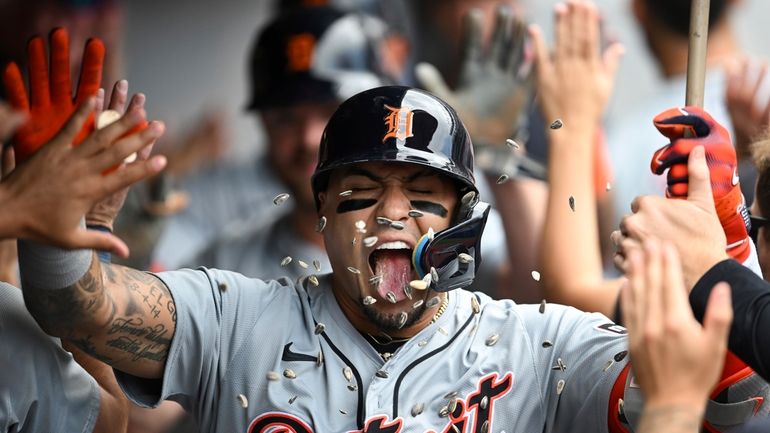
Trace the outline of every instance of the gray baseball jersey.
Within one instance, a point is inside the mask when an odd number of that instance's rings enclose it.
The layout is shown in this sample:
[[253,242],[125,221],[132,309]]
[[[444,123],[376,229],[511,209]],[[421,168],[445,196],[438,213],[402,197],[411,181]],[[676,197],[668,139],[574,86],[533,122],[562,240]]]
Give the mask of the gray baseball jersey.
[[[204,431],[233,432],[417,432],[606,432],[610,392],[622,368],[627,364],[625,334],[602,315],[584,313],[566,306],[517,305],[511,301],[494,301],[485,295],[461,290],[448,292],[448,309],[434,322],[404,344],[386,362],[344,316],[331,290],[329,276],[323,276],[319,287],[287,280],[261,281],[230,272],[204,269],[175,271],[157,275],[169,286],[176,303],[177,323],[162,381],[135,378],[118,372],[119,381],[131,399],[142,405],[154,405],[164,399],[175,399],[193,413]],[[479,301],[480,309],[474,309],[473,298]]]
[[9,433],[28,432],[73,433],[77,432],[90,433],[93,429],[99,412],[100,394],[98,386],[94,379],[74,361],[71,355],[62,348],[58,339],[45,335],[25,308],[21,290],[5,283],[0,283],[0,348],[0,404],[0,431]]

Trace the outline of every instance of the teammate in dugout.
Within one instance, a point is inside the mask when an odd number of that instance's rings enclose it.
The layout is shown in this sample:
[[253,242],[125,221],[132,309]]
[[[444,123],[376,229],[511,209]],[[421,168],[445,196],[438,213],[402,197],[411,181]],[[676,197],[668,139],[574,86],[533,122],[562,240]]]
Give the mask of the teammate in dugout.
[[[559,305],[518,305],[463,290],[472,280],[481,259],[478,249],[489,206],[478,200],[472,169],[472,148],[468,134],[452,108],[428,93],[402,87],[384,87],[362,92],[342,104],[326,126],[313,183],[321,228],[333,271],[316,279],[262,281],[226,271],[203,269],[150,274],[99,262],[91,251],[58,251],[28,242],[20,242],[20,263],[27,307],[46,332],[66,338],[113,366],[124,390],[137,404],[154,405],[164,399],[175,399],[192,412],[204,431],[266,432],[281,429],[297,432],[359,432],[625,431],[621,400],[629,368],[625,331],[602,316]],[[600,77],[610,68],[598,60],[597,37],[577,38],[595,25],[599,14],[581,3],[571,2],[561,15],[554,57],[575,77],[597,65]],[[580,97],[563,101],[565,128],[552,134],[573,132],[566,114],[581,110]],[[598,79],[585,82],[594,91],[608,91]]]

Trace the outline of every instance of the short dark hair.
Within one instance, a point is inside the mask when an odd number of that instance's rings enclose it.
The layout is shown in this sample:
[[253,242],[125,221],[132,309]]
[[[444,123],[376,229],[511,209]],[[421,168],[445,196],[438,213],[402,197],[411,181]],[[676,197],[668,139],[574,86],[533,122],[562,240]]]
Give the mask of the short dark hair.
[[[644,0],[650,15],[670,30],[686,38],[689,34],[690,15],[691,7],[691,0]],[[719,21],[725,16],[730,0],[711,0],[709,12],[709,28],[712,28],[715,23]]]
[[[752,150],[753,160],[758,172],[755,198],[761,214],[763,218],[770,218],[770,135],[766,135],[764,139],[759,140],[752,144]],[[765,233],[770,233],[767,229]]]

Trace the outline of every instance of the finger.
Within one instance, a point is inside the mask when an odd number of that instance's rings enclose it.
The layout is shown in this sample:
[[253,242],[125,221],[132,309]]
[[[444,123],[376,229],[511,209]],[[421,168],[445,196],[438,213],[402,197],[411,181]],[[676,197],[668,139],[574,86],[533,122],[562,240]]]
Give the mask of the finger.
[[0,179],[5,179],[12,173],[15,168],[15,152],[13,146],[6,146],[3,148],[2,159],[2,173],[0,173]]
[[70,65],[69,39],[66,31],[62,28],[57,28],[51,32],[50,37],[51,79],[51,100],[58,105],[66,104],[70,104],[72,99],[71,95],[72,91]]
[[68,121],[50,143],[51,146],[71,146],[75,137],[79,132],[93,111],[96,103],[95,97],[91,97],[84,102],[80,104]]
[[114,110],[122,114],[124,113],[127,101],[128,83],[126,80],[120,80],[115,83],[112,91],[109,105],[109,109]]
[[621,59],[625,53],[625,48],[620,42],[615,42],[608,46],[602,55],[602,61],[605,70],[611,77],[615,77],[617,73]]
[[555,31],[554,54],[557,58],[562,57],[570,53],[571,50],[569,38],[569,28],[568,9],[566,5],[562,3],[557,3],[554,7]]
[[752,86],[748,87],[748,92],[749,92],[746,96],[748,101],[754,101],[756,95],[758,95],[764,79],[767,73],[768,69],[767,63],[763,62],[758,65],[759,69],[754,82]]
[[722,347],[726,347],[733,316],[733,312],[730,286],[724,282],[720,282],[713,288],[709,298],[704,317],[704,331],[712,343]]
[[3,77],[3,81],[9,103],[15,109],[25,112],[29,112],[29,103],[26,90],[21,72],[18,66],[14,61],[5,66]]
[[113,123],[89,135],[87,139],[80,144],[75,150],[78,155],[85,156],[89,156],[100,152],[109,147],[123,135],[129,131],[134,127],[144,121],[145,113],[141,110],[134,110],[126,113],[119,119]]
[[462,51],[462,55],[463,63],[461,67],[461,82],[467,80],[483,57],[482,26],[482,22],[483,16],[480,10],[473,8],[465,16],[463,22]]
[[662,259],[660,242],[654,239],[649,239],[643,243],[645,259],[644,263],[645,267],[646,315],[646,326],[649,331],[660,330],[662,326],[663,312],[663,291],[662,284],[663,280],[662,267]]
[[703,146],[696,146],[690,153],[688,161],[688,176],[689,180],[688,189],[688,201],[696,203],[704,209],[710,210],[714,213],[714,203],[710,181],[710,172],[705,157],[705,151]]
[[46,61],[45,45],[42,37],[33,37],[28,44],[28,66],[30,85],[30,91],[31,103],[33,107],[46,107],[50,106],[50,91],[47,59]]
[[159,138],[163,133],[165,127],[162,122],[153,121],[145,128],[139,132],[130,135],[113,142],[111,146],[102,152],[95,155],[92,161],[93,166],[101,171],[121,164],[125,158],[147,146]]
[[84,52],[76,97],[75,102],[78,103],[88,97],[95,95],[100,86],[105,52],[104,46],[101,40],[97,38],[91,38],[87,43]]
[[514,16],[511,25],[510,48],[508,58],[505,62],[504,66],[508,71],[517,75],[521,73],[522,65],[533,59],[527,57],[527,28],[523,20],[518,16]]
[[107,251],[120,257],[124,258],[128,257],[129,250],[126,244],[118,237],[111,233],[85,229],[81,228],[69,239],[65,247],[75,249],[93,249],[99,251]]
[[638,336],[637,329],[637,313],[636,311],[637,303],[634,297],[634,292],[631,286],[631,282],[627,279],[621,284],[620,299],[620,305],[623,317],[623,324],[627,329],[629,338],[632,342],[636,340]]
[[128,187],[133,184],[158,174],[166,167],[167,163],[165,156],[161,155],[156,155],[145,161],[138,161],[113,172],[103,177],[102,184],[105,189],[108,193],[105,196]]
[[137,160],[143,161],[144,160],[148,159],[151,153],[156,142],[155,140],[148,145],[143,148],[139,151],[137,153]]
[[641,332],[644,328],[643,324],[647,315],[647,295],[644,262],[644,254],[639,250],[629,252],[627,256],[627,271],[626,276],[629,282],[629,288],[632,293],[632,297],[634,301],[633,307],[628,310],[623,311],[624,316],[630,313],[635,322],[634,324],[630,324],[626,321],[625,325],[637,329]]
[[128,111],[139,109],[143,109],[145,105],[146,97],[143,93],[135,93],[129,102]]
[[664,279],[663,298],[664,314],[666,314],[670,322],[675,322],[687,317],[693,317],[687,296],[687,291],[684,284],[684,280],[680,258],[676,248],[670,243],[664,242],[662,246],[662,262]]
[[553,66],[551,61],[549,49],[539,26],[535,24],[528,26],[529,34],[533,43],[535,54],[535,59],[538,77],[549,76],[553,74]]
[[587,3],[583,5],[583,29],[586,33],[584,53],[588,59],[600,59],[600,24],[599,13],[596,7],[593,3]]
[[99,115],[103,112],[104,108],[105,92],[104,88],[99,88],[95,97],[95,118],[98,119]]
[[506,52],[510,49],[509,44],[510,24],[512,13],[510,8],[504,5],[499,5],[496,11],[495,24],[490,45],[490,58],[496,64],[503,65],[505,64]]

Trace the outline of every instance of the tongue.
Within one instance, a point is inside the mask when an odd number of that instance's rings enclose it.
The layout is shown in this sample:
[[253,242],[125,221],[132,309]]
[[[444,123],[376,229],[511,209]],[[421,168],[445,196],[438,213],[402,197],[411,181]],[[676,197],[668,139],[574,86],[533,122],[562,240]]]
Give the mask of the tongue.
[[411,253],[407,250],[379,250],[376,257],[375,270],[376,275],[382,275],[383,279],[377,288],[378,292],[382,299],[387,300],[387,293],[391,292],[395,295],[397,302],[407,298],[403,288],[409,283],[411,271]]

